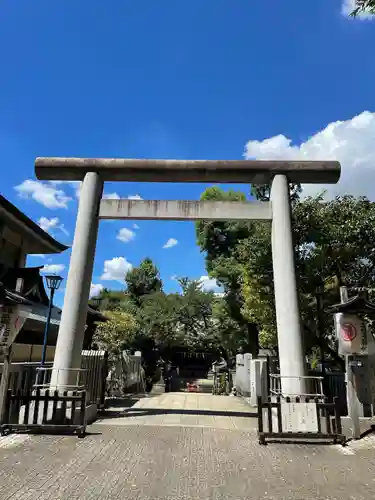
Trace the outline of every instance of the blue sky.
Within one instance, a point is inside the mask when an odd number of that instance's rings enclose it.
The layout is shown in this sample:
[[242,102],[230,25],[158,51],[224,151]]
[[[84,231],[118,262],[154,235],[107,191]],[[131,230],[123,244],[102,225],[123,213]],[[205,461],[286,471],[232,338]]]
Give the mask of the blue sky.
[[[33,163],[36,156],[137,157],[220,159],[251,158],[284,158],[339,159],[343,166],[342,182],[330,190],[372,196],[375,162],[375,65],[373,55],[375,43],[375,22],[365,18],[354,20],[347,18],[344,0],[284,1],[244,0],[137,1],[3,0],[0,21],[1,67],[0,96],[0,143],[2,155],[1,193],[61,241],[68,244],[72,243],[77,205],[77,186],[36,182]],[[116,277],[116,265],[136,264],[147,255],[159,265],[167,291],[178,289],[171,276],[184,274],[194,278],[206,275],[204,260],[195,243],[194,224],[179,222],[138,222],[139,229],[124,221],[101,223],[92,283],[113,288],[122,286],[119,281],[102,279]],[[116,193],[123,197],[138,195],[145,199],[198,199],[206,185],[189,185],[116,183],[106,185],[105,194]],[[31,257],[28,264],[66,266],[60,272],[66,277],[70,252],[51,258]],[[115,238],[123,227],[135,233],[127,243]],[[162,248],[171,237],[178,243],[168,248]],[[306,193],[318,189],[309,187]]]

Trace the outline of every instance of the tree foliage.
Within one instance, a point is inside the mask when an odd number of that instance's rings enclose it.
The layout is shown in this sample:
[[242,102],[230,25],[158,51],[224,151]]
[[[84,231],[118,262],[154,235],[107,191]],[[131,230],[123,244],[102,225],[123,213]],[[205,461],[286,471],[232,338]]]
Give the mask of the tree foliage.
[[[270,184],[265,184],[263,185],[251,185],[251,193],[253,197],[255,197],[259,201],[270,201],[271,188]],[[290,198],[292,202],[297,201],[300,197],[301,191],[302,193],[302,188],[300,184],[290,184]]]
[[115,353],[124,348],[131,349],[139,349],[148,353],[156,349],[167,354],[170,349],[176,346],[193,350],[203,348],[216,349],[220,343],[220,337],[217,333],[213,312],[214,304],[221,299],[214,296],[212,292],[203,291],[199,280],[190,280],[185,277],[178,279],[181,289],[181,293],[164,293],[159,275],[159,271],[150,259],[147,259],[125,276],[125,280],[127,287],[125,291],[113,291],[103,290],[101,295],[102,301],[101,308],[111,320],[99,326],[95,340],[101,346],[107,345],[108,349]]
[[[222,298],[203,290],[200,282],[183,277],[178,280],[181,288],[181,293],[165,293],[158,269],[149,258],[125,276],[126,290],[114,292],[106,290],[102,292],[102,307],[110,317],[110,321],[98,327],[97,340],[114,352],[126,348],[139,349],[145,352],[167,352],[175,346],[190,349],[219,349],[232,355],[239,347],[256,354],[259,336],[261,347],[277,348],[277,340],[272,263],[271,226],[269,222],[246,221],[199,221],[196,226],[197,241],[204,254],[209,275],[217,280],[224,290]],[[345,196],[326,201],[323,194],[315,197],[300,199],[300,187],[291,185],[293,229],[297,281],[305,345],[315,358],[318,351],[322,349],[338,360],[332,335],[333,321],[327,307],[339,301],[339,287],[343,285],[375,288],[375,204],[364,198]],[[246,201],[246,195],[238,191],[225,191],[212,186],[203,193],[202,199],[233,201]],[[259,199],[268,199],[267,186],[253,188]]]
[[133,345],[137,331],[137,323],[135,318],[132,314],[119,310],[113,311],[106,311],[106,314],[108,321],[98,324],[95,332],[94,341],[97,343],[99,347],[108,351],[111,358],[115,357],[122,351]]
[[[300,200],[300,186],[291,185],[293,226],[298,286],[305,344],[308,350],[316,352],[316,348],[322,348],[337,359],[332,338],[333,318],[327,307],[339,301],[339,289],[340,285],[373,287],[375,283],[375,205],[364,198],[355,198],[351,196],[338,197],[326,202],[323,195]],[[256,325],[260,333],[261,347],[277,347],[277,339],[273,281],[271,238],[271,227],[268,222],[229,222],[208,222],[197,224],[198,243],[206,255],[207,268],[212,276],[222,283],[226,292],[229,318],[241,328],[236,332],[237,344],[244,341],[244,325]],[[226,193],[216,188],[209,188],[204,194],[204,198],[227,199],[246,199],[243,193]],[[269,200],[269,186],[255,186],[252,191],[261,200]],[[323,309],[318,311],[317,302],[322,303]]]
[[354,18],[363,12],[366,12],[371,14],[375,14],[375,0],[355,0],[355,8],[351,14]]
[[143,297],[148,294],[160,291],[162,288],[162,282],[160,278],[160,273],[150,258],[145,258],[138,267],[132,269],[126,274],[125,279],[128,295],[135,304],[140,305]]
[[[207,269],[210,275],[215,278],[224,289],[225,310],[231,323],[236,325],[234,330],[238,334],[235,336],[237,346],[241,345],[254,354],[258,351],[258,330],[256,324],[243,314],[242,273],[242,266],[238,257],[238,248],[249,236],[253,231],[254,223],[249,221],[240,221],[199,221],[196,225],[197,242],[205,256]],[[233,190],[225,191],[217,187],[210,187],[201,196],[201,200],[238,201],[246,201],[246,196],[243,192]],[[233,346],[233,340],[229,343]]]

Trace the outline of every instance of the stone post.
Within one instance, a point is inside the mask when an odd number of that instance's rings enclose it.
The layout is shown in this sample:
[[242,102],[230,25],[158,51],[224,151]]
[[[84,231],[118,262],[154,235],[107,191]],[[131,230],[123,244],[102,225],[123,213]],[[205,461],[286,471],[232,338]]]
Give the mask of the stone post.
[[58,335],[51,381],[51,386],[63,386],[75,384],[77,374],[73,370],[81,367],[81,353],[83,345],[85,326],[96,244],[98,228],[98,218],[99,208],[103,187],[103,182],[98,174],[93,172],[89,172],[84,176],[80,197],[73,244],[72,249],[64,303]]
[[301,394],[305,393],[305,380],[301,377],[305,376],[305,364],[297,288],[294,256],[289,189],[289,184],[286,176],[281,174],[275,176],[272,182],[271,191],[272,215],[272,249],[276,315],[280,369],[282,394],[286,395]]

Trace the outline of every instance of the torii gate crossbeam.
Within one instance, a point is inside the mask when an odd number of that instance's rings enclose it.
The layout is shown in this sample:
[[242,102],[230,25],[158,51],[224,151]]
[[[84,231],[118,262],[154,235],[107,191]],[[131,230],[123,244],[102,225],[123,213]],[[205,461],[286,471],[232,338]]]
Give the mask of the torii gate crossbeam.
[[[245,213],[247,218],[262,220],[272,220],[272,247],[276,313],[281,377],[284,381],[282,389],[284,394],[303,393],[303,377],[305,373],[304,353],[296,283],[289,194],[289,183],[333,184],[338,182],[341,168],[339,162],[297,161],[263,161],[241,160],[226,161],[202,160],[95,159],[79,158],[37,158],[35,164],[36,177],[41,180],[83,180],[82,185],[64,303],[54,361],[54,372],[60,371],[59,384],[65,386],[70,385],[71,370],[80,367],[86,314],[93,268],[99,218],[116,218],[116,210],[122,211],[122,217],[128,217],[132,211],[136,218],[150,218],[188,220],[205,219],[243,219]],[[261,207],[251,203],[241,205],[200,202],[170,202],[156,201],[140,203],[101,201],[104,181],[240,183],[271,184],[271,203]],[[151,218],[152,210],[156,211]]]

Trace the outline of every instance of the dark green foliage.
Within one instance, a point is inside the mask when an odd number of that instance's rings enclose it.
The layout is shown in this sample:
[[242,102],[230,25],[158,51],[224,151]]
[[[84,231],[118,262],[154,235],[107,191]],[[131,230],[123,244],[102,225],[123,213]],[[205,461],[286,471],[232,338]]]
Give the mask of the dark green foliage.
[[125,277],[125,280],[129,297],[139,306],[142,300],[143,296],[162,290],[162,283],[159,271],[153,263],[151,259],[145,258],[138,267],[134,268],[127,273]]
[[355,3],[355,8],[351,14],[354,17],[358,16],[359,14],[363,12],[367,12],[373,14],[375,14],[375,0],[356,0]]

